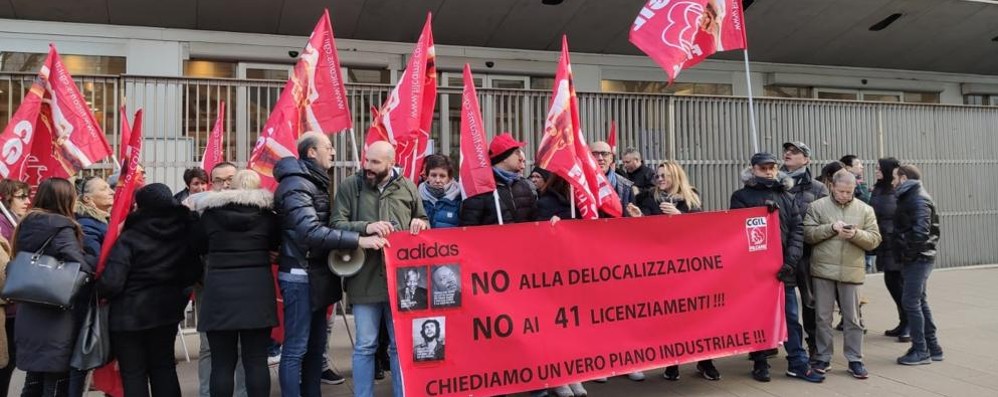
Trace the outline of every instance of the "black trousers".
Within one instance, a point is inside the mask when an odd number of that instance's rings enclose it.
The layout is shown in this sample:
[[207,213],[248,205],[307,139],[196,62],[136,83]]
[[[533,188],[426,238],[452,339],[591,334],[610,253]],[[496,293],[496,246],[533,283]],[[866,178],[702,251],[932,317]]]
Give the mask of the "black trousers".
[[908,323],[907,315],[901,304],[904,280],[901,271],[884,271],[884,276],[885,284],[897,308],[899,319],[899,327],[907,331]]
[[258,329],[225,331],[208,331],[206,334],[212,353],[210,384],[210,397],[232,397],[234,392],[234,376],[241,346],[241,355],[245,376],[246,388],[248,397],[268,397],[270,393],[270,374],[267,362],[271,328],[262,328]]
[[111,332],[111,343],[113,352],[118,361],[122,379],[125,397],[149,397],[151,392],[151,397],[181,397],[181,391],[176,371],[174,352],[175,339],[178,331],[176,323],[147,330],[135,331]]
[[[0,397],[7,397],[8,395],[11,377],[15,368],[16,358],[16,345],[14,342],[14,327],[15,317],[7,317],[5,327],[9,359],[8,365],[0,370]],[[0,307],[0,315],[3,315],[3,309]]]
[[22,389],[21,397],[64,397],[68,396],[69,376],[68,372],[57,373],[35,372],[27,372],[24,385]]

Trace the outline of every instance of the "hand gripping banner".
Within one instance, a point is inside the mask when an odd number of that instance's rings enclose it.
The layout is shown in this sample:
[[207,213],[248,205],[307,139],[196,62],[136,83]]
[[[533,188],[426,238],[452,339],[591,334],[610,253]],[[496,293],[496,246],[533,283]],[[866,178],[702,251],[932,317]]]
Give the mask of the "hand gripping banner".
[[784,290],[776,275],[782,262],[778,214],[757,208],[676,216],[551,222],[430,230],[413,236],[407,232],[392,233],[386,255],[388,285],[406,396],[453,396],[509,394],[689,362],[774,348],[785,339]]

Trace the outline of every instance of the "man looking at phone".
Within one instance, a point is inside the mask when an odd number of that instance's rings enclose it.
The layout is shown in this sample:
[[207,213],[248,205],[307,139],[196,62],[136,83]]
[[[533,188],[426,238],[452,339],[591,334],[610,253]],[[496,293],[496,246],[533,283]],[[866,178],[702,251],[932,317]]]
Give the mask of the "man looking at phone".
[[811,204],[804,219],[804,240],[814,248],[810,261],[816,312],[816,353],[813,357],[812,369],[822,374],[828,371],[833,351],[832,319],[835,302],[838,293],[844,328],[844,354],[848,362],[848,372],[857,379],[866,379],[869,375],[862,362],[863,329],[859,319],[859,288],[865,280],[865,252],[876,248],[882,242],[873,208],[853,196],[857,183],[855,175],[844,169],[833,174],[831,185],[831,196],[818,199]]

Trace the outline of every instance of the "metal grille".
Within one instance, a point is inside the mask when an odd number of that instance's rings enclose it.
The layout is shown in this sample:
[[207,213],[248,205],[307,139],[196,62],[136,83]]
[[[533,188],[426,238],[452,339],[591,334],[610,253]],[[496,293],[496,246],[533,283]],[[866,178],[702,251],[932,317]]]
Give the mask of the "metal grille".
[[[998,172],[998,108],[988,107],[901,104],[764,98],[756,101],[761,148],[778,154],[783,141],[802,140],[813,148],[812,170],[849,153],[867,161],[866,182],[874,181],[873,159],[889,155],[921,166],[926,185],[936,199],[943,218],[939,265],[945,267],[998,262],[998,192],[988,177]],[[180,188],[182,170],[197,164],[215,119],[218,100],[226,101],[224,149],[229,159],[244,167],[254,143],[285,82],[281,81],[120,76],[86,76],[75,78],[113,147],[119,144],[118,104],[125,103],[130,112],[139,107],[145,109],[143,161],[150,179]],[[683,164],[703,197],[706,210],[727,209],[729,195],[741,185],[739,175],[752,154],[748,128],[747,101],[743,98],[630,94],[579,93],[583,131],[590,142],[604,138],[612,120],[618,123],[618,149],[637,148],[652,165],[671,158]],[[490,137],[504,130],[525,141],[527,154],[536,152],[551,97],[549,91],[478,89],[483,118]],[[431,135],[435,151],[457,157],[460,131],[460,89],[440,87]],[[381,106],[392,87],[352,83],[347,89],[357,138],[361,142],[372,117],[371,108]],[[0,74],[0,127],[5,126],[32,81],[34,74]],[[352,173],[354,161],[349,133],[333,136],[336,152],[335,181]],[[89,172],[110,172],[112,165],[107,161]]]

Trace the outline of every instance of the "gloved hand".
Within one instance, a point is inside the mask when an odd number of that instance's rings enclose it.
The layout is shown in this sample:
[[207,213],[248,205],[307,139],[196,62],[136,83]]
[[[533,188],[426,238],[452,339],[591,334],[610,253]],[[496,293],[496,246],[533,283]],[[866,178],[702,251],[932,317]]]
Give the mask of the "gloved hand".
[[772,200],[767,200],[766,199],[765,204],[769,213],[775,212],[775,211],[779,209],[779,204]]
[[777,279],[785,283],[789,283],[795,281],[795,272],[794,267],[788,264],[783,264],[783,265],[777,274]]

